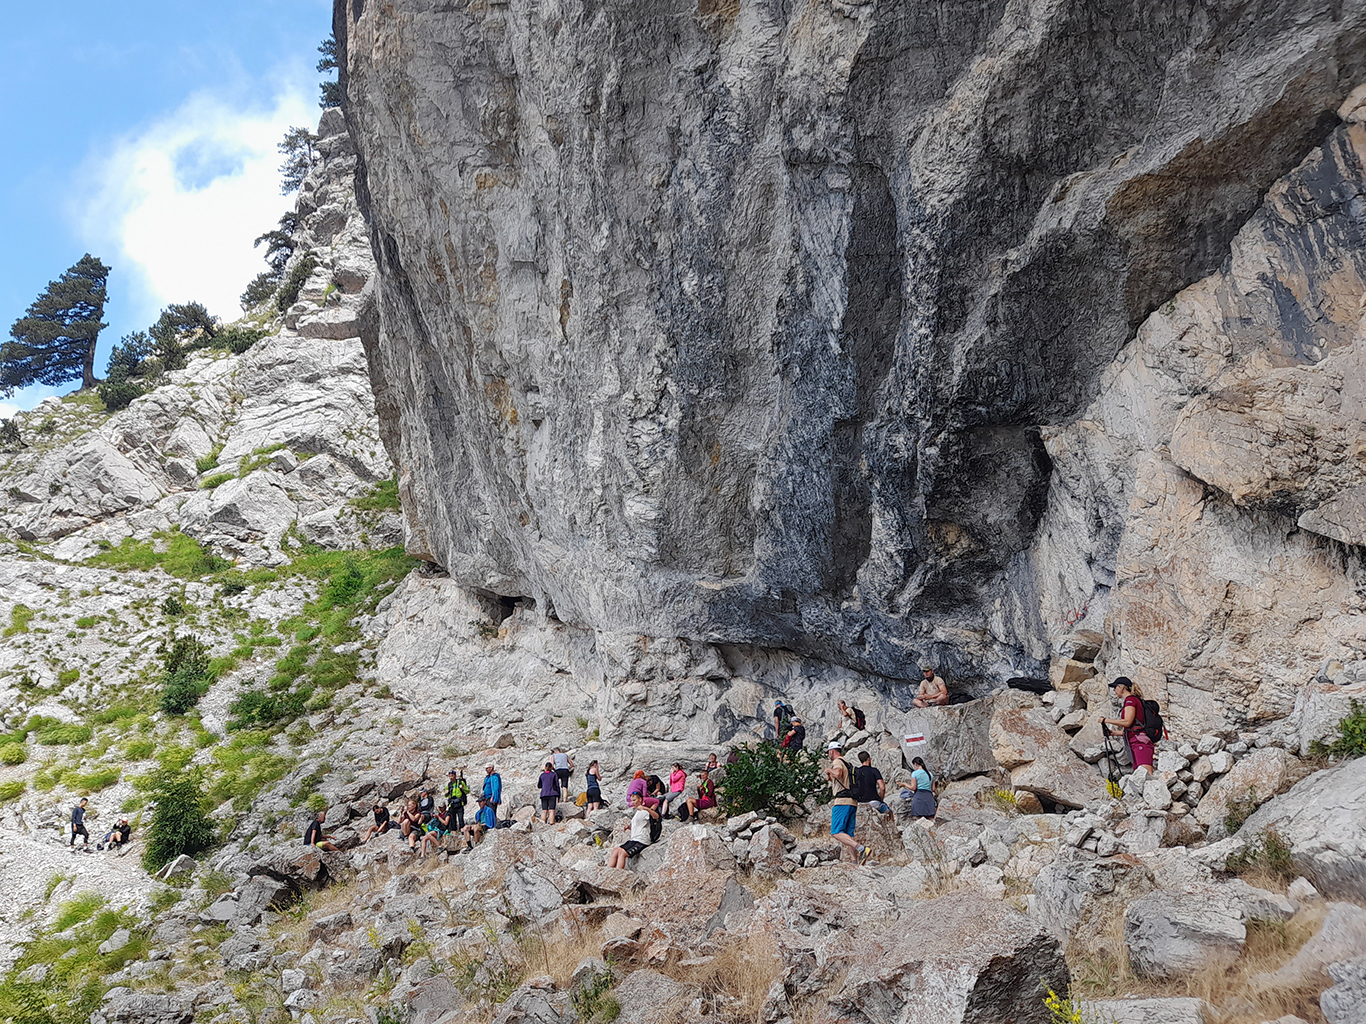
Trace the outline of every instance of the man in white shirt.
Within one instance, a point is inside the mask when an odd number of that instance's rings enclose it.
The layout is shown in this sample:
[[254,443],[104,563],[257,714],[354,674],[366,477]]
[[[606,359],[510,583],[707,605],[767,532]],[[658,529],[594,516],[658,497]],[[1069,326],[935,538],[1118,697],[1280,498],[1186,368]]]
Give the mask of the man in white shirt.
[[659,817],[657,811],[644,805],[642,794],[633,793],[630,798],[630,805],[634,812],[630,828],[630,839],[610,851],[607,866],[614,868],[626,868],[628,859],[636,857],[651,842],[650,831],[650,819]]

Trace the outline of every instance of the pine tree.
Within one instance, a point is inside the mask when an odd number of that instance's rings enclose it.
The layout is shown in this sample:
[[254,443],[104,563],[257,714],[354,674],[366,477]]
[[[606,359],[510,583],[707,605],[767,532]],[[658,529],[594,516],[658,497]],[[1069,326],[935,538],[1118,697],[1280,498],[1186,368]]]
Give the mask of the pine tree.
[[0,345],[0,396],[7,397],[15,390],[36,383],[54,386],[80,377],[84,389],[98,383],[93,370],[98,333],[107,325],[101,321],[104,308],[109,267],[87,253],[56,281],[52,281],[10,330],[12,340]]
[[319,138],[306,128],[294,126],[288,129],[283,140],[276,145],[280,152],[286,156],[286,161],[278,168],[282,178],[281,193],[287,195],[297,191],[305,178],[315,165],[317,156],[314,146]]
[[[322,55],[316,66],[316,70],[322,74],[339,69],[335,36],[330,34],[318,47],[318,52]],[[319,104],[323,109],[343,105],[344,99],[339,80],[327,79],[320,83],[320,97]]]
[[185,361],[182,339],[196,331],[201,332],[205,341],[214,338],[219,326],[218,319],[210,314],[204,306],[196,301],[184,304],[171,304],[163,309],[156,323],[150,327],[148,332],[155,343],[156,352],[166,370],[183,369]]

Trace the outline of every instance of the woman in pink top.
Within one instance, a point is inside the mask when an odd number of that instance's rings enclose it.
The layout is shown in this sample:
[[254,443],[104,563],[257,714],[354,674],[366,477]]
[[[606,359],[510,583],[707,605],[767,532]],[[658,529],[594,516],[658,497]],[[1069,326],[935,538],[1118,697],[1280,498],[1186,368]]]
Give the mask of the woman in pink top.
[[661,817],[672,818],[671,807],[674,801],[681,799],[686,787],[687,779],[687,774],[680,763],[674,763],[669,779],[669,793],[661,802]]

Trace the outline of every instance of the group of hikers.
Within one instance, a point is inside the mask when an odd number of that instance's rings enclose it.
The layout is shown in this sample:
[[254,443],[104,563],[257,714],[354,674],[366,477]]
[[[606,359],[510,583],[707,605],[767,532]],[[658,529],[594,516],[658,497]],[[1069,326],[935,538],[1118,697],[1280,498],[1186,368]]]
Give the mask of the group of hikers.
[[[83,797],[70,811],[70,847],[73,852],[77,849],[76,840],[79,836],[82,840],[81,850],[88,850],[90,837],[86,824],[86,816],[88,812],[89,800]],[[120,817],[116,825],[96,845],[97,851],[122,851],[131,840],[132,828],[127,817]]]
[[[361,839],[362,843],[397,828],[411,850],[423,857],[437,850],[448,836],[463,840],[463,851],[471,850],[488,830],[511,825],[511,820],[500,820],[497,812],[503,801],[501,777],[492,761],[487,765],[473,820],[466,823],[464,810],[473,792],[459,767],[450,769],[443,802],[425,785],[393,818],[381,801],[372,806],[374,821]],[[696,772],[694,795],[687,795],[689,774],[680,762],[674,762],[667,780],[635,769],[626,788],[626,802],[631,815],[627,839],[609,852],[608,867],[623,867],[660,836],[663,818],[690,820],[719,805],[717,786],[723,768],[714,752]],[[891,816],[886,780],[866,749],[859,752],[857,766],[845,757],[847,741],[868,730],[864,711],[838,700],[839,728],[827,745],[828,762],[823,772],[832,797],[830,834],[858,864],[867,864],[871,850],[855,838],[858,806],[865,805],[873,812]],[[1120,718],[1101,717],[1102,728],[1118,727],[1127,743],[1128,761],[1137,769],[1152,771],[1154,746],[1163,729],[1156,702],[1145,701],[1131,680],[1121,676],[1108,685],[1122,705]],[[563,747],[553,749],[538,778],[539,821],[554,824],[560,803],[570,799],[575,760]],[[921,756],[909,758],[909,778],[897,782],[900,798],[909,802],[909,815],[932,829],[938,812],[938,783]],[[774,736],[782,757],[789,759],[805,745],[806,727],[787,702],[779,699],[774,706]],[[935,707],[949,703],[947,688],[933,667],[925,666],[914,706]],[[574,802],[588,813],[603,807],[601,765],[596,759],[585,768],[585,787]],[[305,833],[304,842],[325,850],[337,850],[332,837],[324,833],[325,811],[319,811]],[[738,756],[732,751],[728,764]]]

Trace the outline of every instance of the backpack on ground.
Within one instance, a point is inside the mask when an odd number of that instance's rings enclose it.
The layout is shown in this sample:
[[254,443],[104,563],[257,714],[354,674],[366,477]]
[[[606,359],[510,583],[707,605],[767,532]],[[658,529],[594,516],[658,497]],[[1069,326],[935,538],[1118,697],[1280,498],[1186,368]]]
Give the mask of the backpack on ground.
[[866,729],[866,717],[864,712],[858,707],[851,707],[854,718],[854,725],[857,730],[862,731]]
[[575,806],[580,807],[584,807],[588,801],[588,795],[587,791],[581,791],[575,799]]
[[658,842],[662,833],[662,819],[655,815],[651,815],[649,823],[649,835],[651,844]]
[[1165,737],[1166,733],[1165,726],[1158,704],[1155,700],[1141,699],[1144,714],[1141,729],[1147,734],[1151,741],[1155,744]]

